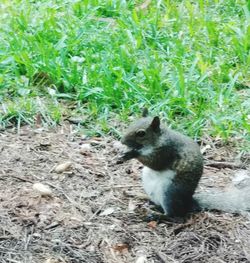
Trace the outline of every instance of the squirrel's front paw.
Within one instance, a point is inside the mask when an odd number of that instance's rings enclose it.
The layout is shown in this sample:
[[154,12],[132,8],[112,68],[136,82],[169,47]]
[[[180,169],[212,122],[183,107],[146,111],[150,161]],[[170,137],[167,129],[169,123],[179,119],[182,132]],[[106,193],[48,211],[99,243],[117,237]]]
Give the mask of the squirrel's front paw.
[[120,157],[119,155],[116,161],[116,164],[121,164],[125,162],[127,160],[124,159],[124,155],[120,155]]
[[119,156],[116,163],[119,164],[124,163],[124,162],[133,158],[136,158],[137,157],[139,153],[135,150],[132,150],[128,151]]

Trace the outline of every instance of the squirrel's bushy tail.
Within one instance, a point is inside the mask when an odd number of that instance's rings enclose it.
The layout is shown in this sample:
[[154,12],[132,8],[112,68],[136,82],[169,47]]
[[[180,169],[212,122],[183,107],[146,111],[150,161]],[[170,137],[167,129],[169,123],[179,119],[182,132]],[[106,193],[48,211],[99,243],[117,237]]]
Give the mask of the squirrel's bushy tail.
[[195,193],[194,198],[198,204],[201,210],[216,210],[233,213],[239,213],[250,212],[250,185],[249,185],[239,189],[234,186],[224,191],[219,190],[217,191],[212,191],[200,193]]

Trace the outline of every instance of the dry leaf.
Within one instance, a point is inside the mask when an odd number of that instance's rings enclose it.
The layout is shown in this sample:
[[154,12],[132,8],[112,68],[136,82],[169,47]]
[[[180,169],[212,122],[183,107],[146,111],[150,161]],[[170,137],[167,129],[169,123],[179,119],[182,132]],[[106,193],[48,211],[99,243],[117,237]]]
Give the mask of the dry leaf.
[[113,250],[117,252],[122,253],[128,252],[129,247],[128,244],[124,243],[121,243],[117,244],[113,246]]
[[58,165],[55,167],[55,171],[58,173],[61,173],[67,170],[72,166],[72,162],[69,161]]
[[153,229],[156,228],[157,224],[157,222],[155,221],[151,221],[147,224],[148,226],[149,227]]
[[36,126],[37,128],[41,127],[42,121],[42,117],[41,113],[37,113],[37,115],[35,117]]
[[33,186],[33,190],[37,191],[39,193],[43,196],[51,196],[52,194],[52,192],[49,186],[45,185],[41,183],[34,183]]
[[116,208],[110,207],[106,209],[98,215],[103,216],[104,216],[112,214],[115,210],[115,209]]

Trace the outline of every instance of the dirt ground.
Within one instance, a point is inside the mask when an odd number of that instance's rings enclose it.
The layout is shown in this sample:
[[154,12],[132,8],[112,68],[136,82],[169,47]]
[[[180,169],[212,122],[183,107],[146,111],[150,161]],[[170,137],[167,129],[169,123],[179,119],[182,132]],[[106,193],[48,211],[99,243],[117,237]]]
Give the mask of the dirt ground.
[[[29,263],[102,263],[133,262],[137,263],[204,262],[250,262],[250,217],[209,211],[191,215],[183,222],[171,222],[157,223],[153,221],[147,222],[145,218],[150,206],[145,197],[140,181],[140,173],[141,165],[135,160],[122,164],[116,164],[116,157],[120,148],[120,143],[111,138],[87,138],[77,133],[72,125],[63,125],[56,130],[34,129],[27,127],[22,127],[18,134],[13,130],[1,132],[0,137],[0,215],[1,222],[0,231],[0,262]],[[198,191],[205,191],[212,187],[223,187],[229,184],[235,176],[249,176],[249,157],[242,155],[231,147],[221,147],[219,143],[213,142],[207,138],[203,140],[202,148],[207,165]],[[42,193],[34,183],[41,183],[49,187],[52,193]],[[57,173],[58,165],[71,161],[71,166],[66,170]]]

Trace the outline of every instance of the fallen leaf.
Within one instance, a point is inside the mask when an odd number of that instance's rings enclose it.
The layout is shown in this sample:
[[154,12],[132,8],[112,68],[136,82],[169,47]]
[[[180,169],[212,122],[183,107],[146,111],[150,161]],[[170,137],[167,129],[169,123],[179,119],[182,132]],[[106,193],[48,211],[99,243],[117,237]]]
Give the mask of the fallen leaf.
[[121,243],[117,244],[112,247],[114,251],[121,253],[129,252],[128,251],[129,247],[128,244],[124,243]]
[[68,161],[69,162],[62,163],[58,165],[55,167],[55,171],[58,173],[61,173],[67,170],[72,166],[72,162]]
[[155,221],[151,221],[147,224],[148,226],[149,227],[153,229],[156,228],[157,224],[157,222]]
[[49,186],[45,185],[41,183],[34,183],[33,186],[33,190],[37,191],[39,193],[43,196],[50,196],[52,195],[52,191]]
[[37,113],[37,115],[35,117],[36,127],[39,128],[41,126],[42,122],[42,117],[41,113]]

